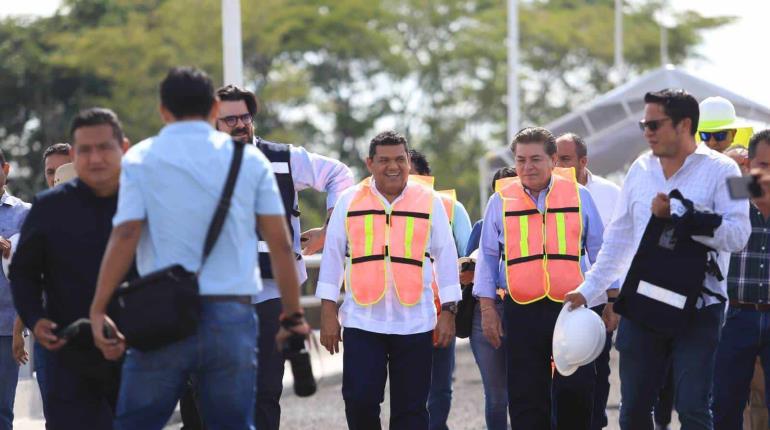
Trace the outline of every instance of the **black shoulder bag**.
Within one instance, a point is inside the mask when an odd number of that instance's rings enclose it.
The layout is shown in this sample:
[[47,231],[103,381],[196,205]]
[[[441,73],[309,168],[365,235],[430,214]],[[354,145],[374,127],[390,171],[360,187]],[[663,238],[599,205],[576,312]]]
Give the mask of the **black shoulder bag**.
[[230,207],[231,199],[243,158],[244,144],[234,141],[234,151],[226,182],[205,239],[201,265],[197,272],[190,272],[179,264],[166,267],[129,282],[124,282],[117,291],[118,306],[116,323],[126,339],[128,345],[141,351],[153,350],[186,338],[196,333],[201,311],[198,277],[220,234]]

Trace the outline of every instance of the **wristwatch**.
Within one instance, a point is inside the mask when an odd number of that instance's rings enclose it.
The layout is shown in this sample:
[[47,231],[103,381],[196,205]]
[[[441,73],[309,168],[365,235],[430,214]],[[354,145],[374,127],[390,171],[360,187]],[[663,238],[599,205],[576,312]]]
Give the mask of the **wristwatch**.
[[458,306],[457,302],[448,302],[441,305],[441,311],[444,312],[449,312],[455,315],[457,315]]

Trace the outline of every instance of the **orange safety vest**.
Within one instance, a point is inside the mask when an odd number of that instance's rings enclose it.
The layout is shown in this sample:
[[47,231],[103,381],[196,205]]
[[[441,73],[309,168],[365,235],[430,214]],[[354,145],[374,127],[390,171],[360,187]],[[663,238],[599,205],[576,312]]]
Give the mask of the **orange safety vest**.
[[434,191],[423,182],[411,177],[400,198],[388,211],[372,189],[370,177],[361,182],[346,214],[346,229],[348,241],[348,250],[345,283],[357,304],[364,306],[373,305],[383,298],[387,287],[386,266],[389,266],[396,293],[401,304],[411,306],[419,302],[423,293],[423,266],[430,234]]
[[519,178],[507,178],[503,181],[498,181],[498,193],[501,197],[504,229],[504,251],[503,258],[506,265],[506,279],[509,293],[514,301],[521,304],[527,304],[546,297],[557,302],[562,302],[566,294],[579,286],[583,279],[580,263],[582,251],[582,232],[583,228],[579,190],[573,169],[554,168],[552,179],[552,184],[546,197],[545,212],[541,214],[533,201],[524,189]]
[[[450,227],[453,225],[454,219],[454,210],[456,198],[456,191],[453,189],[438,191],[438,193],[442,201],[443,207],[449,219]],[[441,311],[441,306],[438,291],[438,286],[436,280],[435,267],[434,269],[433,280],[431,285],[434,295],[434,304],[438,315]]]

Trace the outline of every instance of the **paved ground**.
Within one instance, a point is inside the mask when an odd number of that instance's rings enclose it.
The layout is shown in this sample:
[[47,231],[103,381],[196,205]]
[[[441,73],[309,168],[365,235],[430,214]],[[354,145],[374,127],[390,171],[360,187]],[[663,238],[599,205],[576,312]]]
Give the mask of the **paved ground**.
[[[313,428],[326,429],[336,429],[345,428],[344,407],[340,391],[339,377],[322,381],[317,394],[309,399],[303,399],[292,395],[286,396],[282,402],[283,412],[281,429],[294,430]],[[456,365],[453,402],[449,418],[448,427],[453,430],[469,430],[484,429],[483,390],[479,373],[468,344],[464,343],[457,346]],[[617,430],[619,392],[617,376],[617,357],[616,352],[613,356],[613,369],[612,392],[608,407],[610,425],[606,429]],[[389,397],[386,391],[385,402],[382,408],[383,428],[387,428],[389,413]],[[679,429],[677,419],[672,429]]]
[[[293,395],[291,387],[291,376],[287,366],[287,376],[284,381],[286,388],[282,403],[283,411],[281,429],[286,430],[304,430],[309,428],[324,429],[345,429],[344,406],[340,390],[341,355],[330,356],[324,351],[314,359],[314,369],[317,375],[323,375],[317,394],[309,398],[299,398]],[[484,429],[483,390],[479,373],[467,342],[459,342],[457,349],[453,404],[448,423],[451,430],[469,430]],[[613,351],[612,361],[613,373],[611,383],[612,390],[607,410],[610,423],[607,429],[614,430],[618,429],[617,422],[619,396],[617,374],[617,354]],[[43,421],[38,419],[17,419],[13,428],[20,430],[40,430],[44,428]],[[386,391],[385,401],[382,408],[383,428],[387,428],[389,415],[389,396]],[[177,422],[168,425],[167,429],[180,429],[181,425]],[[679,429],[677,419],[671,429]],[[178,420],[177,414],[172,421]]]

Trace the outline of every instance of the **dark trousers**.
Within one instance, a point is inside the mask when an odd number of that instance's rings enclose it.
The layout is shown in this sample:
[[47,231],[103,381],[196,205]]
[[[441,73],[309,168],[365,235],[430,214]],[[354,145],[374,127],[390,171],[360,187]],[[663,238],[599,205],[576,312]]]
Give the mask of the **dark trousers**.
[[62,359],[61,352],[47,354],[45,373],[47,377],[47,392],[45,397],[47,402],[47,415],[46,430],[69,430],[73,429],[106,430],[112,429],[120,382],[120,362],[103,362],[98,366],[98,370],[92,366],[78,369],[71,365],[71,361]]
[[257,398],[255,410],[255,420],[256,428],[260,430],[278,430],[280,425],[280,417],[281,413],[280,402],[283,386],[284,365],[285,361],[282,353],[276,348],[275,337],[280,327],[279,318],[282,311],[281,299],[277,298],[260,303],[255,306],[259,322],[258,355],[257,384]]
[[456,343],[454,338],[446,348],[435,347],[433,350],[431,385],[427,405],[429,413],[429,430],[448,430],[447,421],[451,408],[453,375],[455,364],[455,349]]
[[507,296],[504,305],[504,325],[508,380],[509,413],[512,425],[517,429],[525,430],[564,429],[590,429],[594,405],[594,390],[596,383],[596,368],[594,363],[581,367],[573,374],[568,377],[552,372],[551,362],[553,329],[562,305],[547,299],[524,305],[516,304]]
[[[739,429],[743,428],[743,412],[748,400],[751,382],[754,372],[755,361],[759,356],[764,371],[766,387],[770,371],[770,313],[729,307],[720,343],[717,351],[714,381],[714,394],[713,398],[714,426],[715,430]],[[769,403],[766,396],[765,403]]]
[[[600,430],[608,425],[608,419],[606,414],[606,410],[610,389],[610,384],[609,380],[610,372],[610,353],[612,345],[612,333],[607,333],[607,336],[604,348],[595,361],[596,371],[596,382],[594,392],[594,406],[591,427],[592,430]],[[603,305],[592,308],[597,314],[601,316],[605,305]]]
[[649,430],[653,428],[652,411],[655,400],[663,383],[669,360],[675,383],[674,391],[675,395],[674,403],[684,430],[713,430],[713,422],[709,404],[711,393],[716,351],[723,319],[724,305],[718,304],[699,309],[679,334],[673,337],[660,335],[626,318],[621,319],[616,342],[616,347],[620,354],[621,403],[620,424],[622,430]]
[[390,377],[390,395],[391,407],[390,430],[428,430],[429,418],[426,404],[431,381],[432,345],[432,331],[410,335],[391,335],[375,333],[353,328],[345,328],[343,335],[343,381],[342,390],[348,427],[352,430],[372,430],[381,428],[380,415],[380,405],[384,399],[384,390],[388,373]]
[[670,424],[672,419],[674,396],[674,385],[672,372],[670,363],[669,363],[663,383],[654,406],[654,423],[665,427]]
[[199,405],[198,392],[196,384],[192,379],[187,381],[185,390],[180,400],[180,413],[182,421],[182,426],[181,430],[202,430],[205,428],[199,412]]

